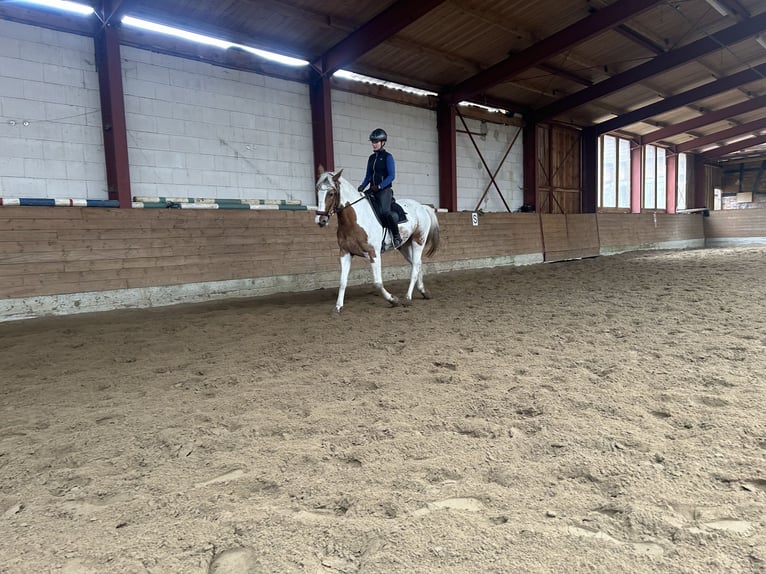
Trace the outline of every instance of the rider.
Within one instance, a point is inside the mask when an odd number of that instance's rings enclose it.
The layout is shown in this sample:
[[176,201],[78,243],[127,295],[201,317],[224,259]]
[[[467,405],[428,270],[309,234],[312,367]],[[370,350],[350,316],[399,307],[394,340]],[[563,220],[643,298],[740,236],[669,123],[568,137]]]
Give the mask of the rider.
[[371,132],[369,139],[372,145],[373,152],[368,159],[365,178],[357,190],[363,193],[369,183],[376,208],[384,227],[388,228],[391,234],[394,248],[398,248],[402,244],[398,224],[398,215],[392,211],[393,193],[391,185],[395,177],[395,163],[393,155],[384,149],[387,139],[387,134],[382,128],[376,128]]

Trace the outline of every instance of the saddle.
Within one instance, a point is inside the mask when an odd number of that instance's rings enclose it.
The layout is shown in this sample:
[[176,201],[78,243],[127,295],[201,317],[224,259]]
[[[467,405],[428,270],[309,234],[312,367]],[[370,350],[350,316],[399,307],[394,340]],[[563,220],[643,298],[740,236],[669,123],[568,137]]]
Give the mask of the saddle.
[[394,198],[392,201],[391,211],[398,215],[398,224],[405,223],[407,220],[407,215],[405,211],[401,205],[397,203]]
[[[400,224],[407,222],[407,214],[403,207],[396,202],[395,198],[392,197],[391,211],[398,217],[397,223]],[[373,199],[371,191],[367,191],[366,193],[374,212],[379,222],[382,221],[377,202]]]

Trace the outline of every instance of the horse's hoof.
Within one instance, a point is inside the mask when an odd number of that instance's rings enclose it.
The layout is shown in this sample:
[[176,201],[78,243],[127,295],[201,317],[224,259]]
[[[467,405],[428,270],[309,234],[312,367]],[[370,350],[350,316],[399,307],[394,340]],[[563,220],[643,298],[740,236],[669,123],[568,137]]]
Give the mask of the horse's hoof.
[[408,298],[407,298],[401,302],[402,306],[407,307],[411,306],[412,304],[412,299]]
[[395,297],[390,300],[389,301],[389,302],[392,307],[396,307],[400,306],[400,301],[396,298]]
[[432,298],[429,292],[425,291],[421,292],[423,299],[427,299],[427,300]]
[[340,315],[341,311],[342,308],[335,307],[331,313],[332,316],[336,316]]

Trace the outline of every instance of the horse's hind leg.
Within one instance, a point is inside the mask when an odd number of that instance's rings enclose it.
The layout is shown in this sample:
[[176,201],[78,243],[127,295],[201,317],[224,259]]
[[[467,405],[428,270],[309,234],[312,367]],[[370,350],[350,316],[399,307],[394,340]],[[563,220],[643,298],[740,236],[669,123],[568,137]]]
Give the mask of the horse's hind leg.
[[424,299],[431,299],[431,295],[424,286],[423,277],[422,263],[421,263],[416,283],[416,287],[421,294]]
[[422,246],[413,243],[408,254],[404,256],[411,264],[410,280],[406,296],[406,300],[409,304],[412,300],[413,293],[416,286],[421,293],[423,293],[422,274],[422,265],[421,261],[422,253]]
[[386,290],[383,285],[382,277],[381,258],[379,257],[370,263],[373,276],[373,281],[374,285],[379,291],[382,296],[393,306],[399,306],[399,299]]
[[[399,250],[402,255],[411,266],[411,279],[406,298],[408,303],[411,302],[415,287],[425,299],[431,299],[430,295],[424,287],[422,267],[422,254],[423,248],[414,242],[410,242],[403,248]],[[412,263],[417,260],[417,264]]]

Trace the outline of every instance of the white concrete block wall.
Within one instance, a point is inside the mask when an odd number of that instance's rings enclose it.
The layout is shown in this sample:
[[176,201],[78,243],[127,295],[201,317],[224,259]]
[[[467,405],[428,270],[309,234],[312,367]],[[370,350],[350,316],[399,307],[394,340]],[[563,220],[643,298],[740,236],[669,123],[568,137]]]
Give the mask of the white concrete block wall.
[[[314,205],[313,183],[315,178],[308,85],[301,84],[123,46],[121,50],[132,194],[136,196],[195,197],[254,199],[297,199],[307,205]],[[99,97],[92,39],[0,20],[0,197],[107,199]],[[371,148],[367,139],[371,130],[380,125],[389,133],[388,147],[397,160],[396,195],[439,206],[436,112],[336,90],[332,92],[335,163],[356,186],[362,179]],[[505,211],[505,207],[493,186],[479,202],[490,179],[468,135],[457,133],[458,210]],[[517,127],[467,120],[471,131],[487,134],[473,137],[493,172],[516,133]],[[522,205],[522,149],[520,136],[496,177],[507,203],[514,210]]]
[[[457,170],[458,210],[473,211],[478,209],[488,212],[507,212],[505,203],[514,212],[523,205],[523,146],[519,127],[466,119],[466,123],[473,138],[472,142],[461,120],[457,117],[456,126]],[[503,197],[495,187],[484,163],[488,166],[495,180]],[[511,149],[501,166],[504,155],[513,142]],[[488,185],[490,189],[483,195]],[[477,152],[476,147],[481,151],[481,155]]]
[[430,110],[394,103],[356,94],[334,90],[332,96],[335,167],[344,169],[344,176],[356,186],[363,180],[368,157],[373,152],[368,137],[372,130],[378,127],[385,129],[388,135],[387,149],[395,157],[397,174],[393,187],[396,198],[408,198],[438,206],[439,199],[438,176],[438,157],[436,123],[436,113]]
[[95,65],[94,44],[91,38],[0,20],[0,197],[107,199],[98,81]]
[[315,202],[311,116],[308,86],[298,83],[225,68],[123,46],[122,59],[132,192],[134,196],[165,197],[207,197],[223,199],[294,199],[313,206]]
[[[396,158],[397,176],[394,186],[396,197],[409,198],[439,206],[438,166],[438,139],[435,111],[380,100],[356,94],[333,91],[333,124],[336,168],[343,168],[345,177],[356,185],[362,181],[371,147],[368,140],[369,133],[376,127],[384,127],[389,137],[387,148]],[[474,140],[490,170],[494,173],[510,145],[515,142],[495,178],[506,202],[512,210],[517,210],[523,203],[522,141],[520,134],[515,140],[518,127],[466,119],[470,131],[485,135],[474,135]],[[476,149],[466,133],[458,133],[456,138],[458,210],[474,211],[477,207],[488,212],[506,211],[505,205],[493,185],[481,201],[484,191],[491,180]],[[456,129],[466,131],[458,117]]]

